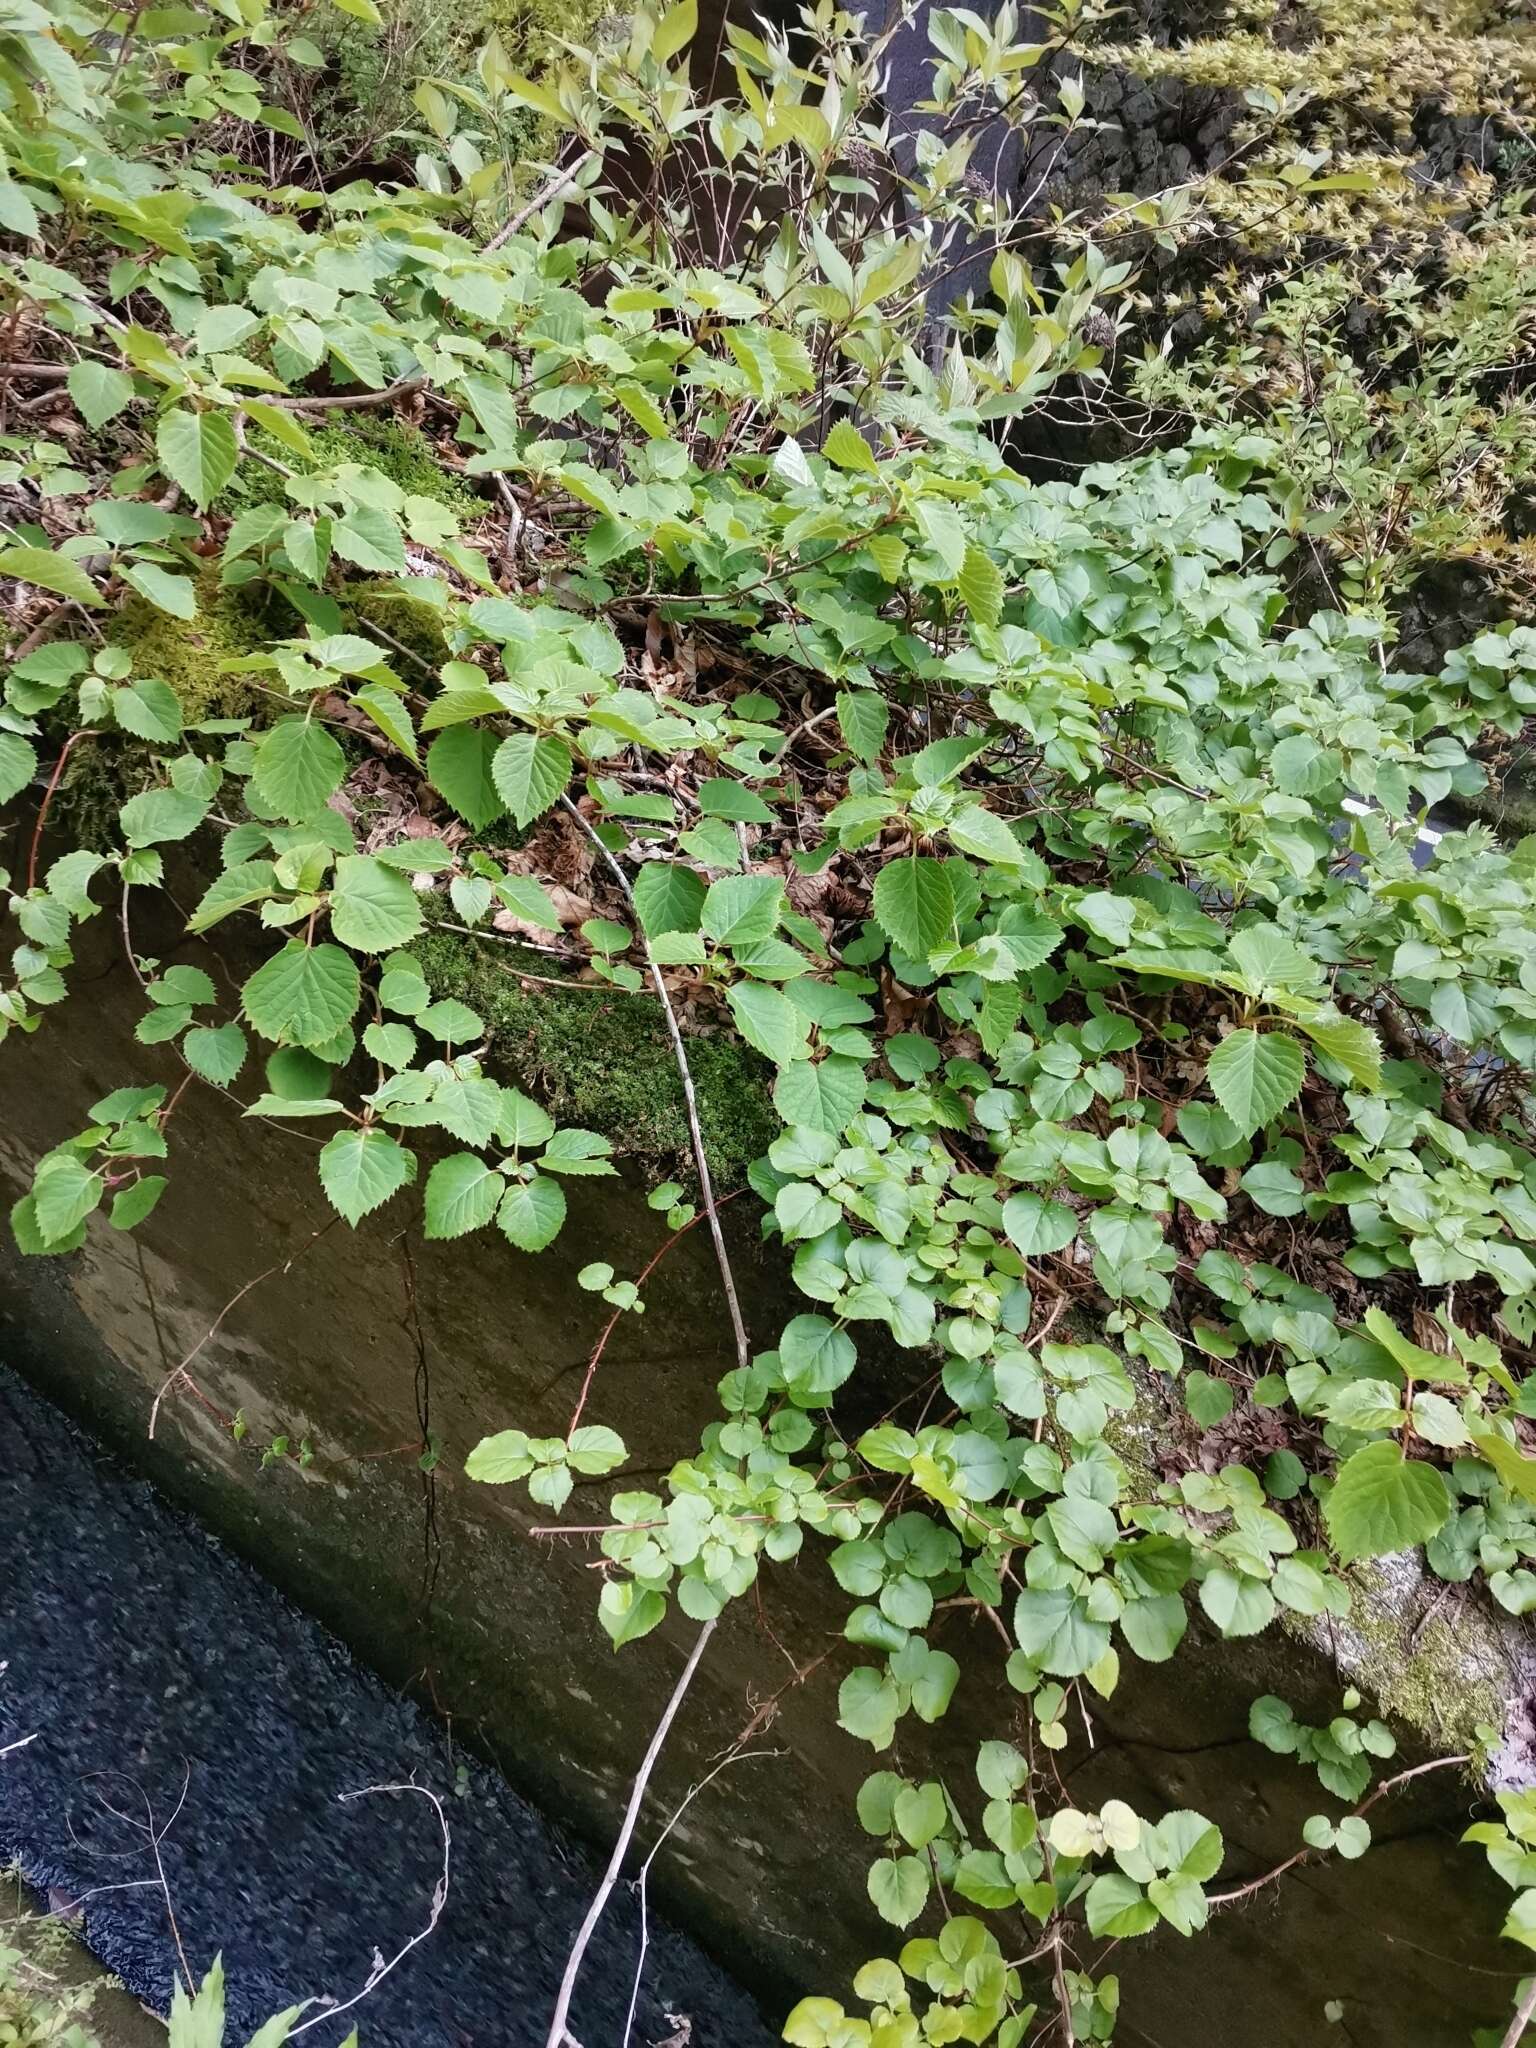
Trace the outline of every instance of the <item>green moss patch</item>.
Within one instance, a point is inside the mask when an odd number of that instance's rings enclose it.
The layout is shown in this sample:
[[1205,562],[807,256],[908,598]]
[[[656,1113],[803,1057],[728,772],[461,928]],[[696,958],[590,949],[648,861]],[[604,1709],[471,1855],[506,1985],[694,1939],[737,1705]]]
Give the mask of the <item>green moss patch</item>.
[[[502,957],[502,946],[437,931],[412,946],[436,995],[460,997],[485,1018],[497,1063],[511,1078],[537,1094],[560,1120],[599,1130],[627,1155],[650,1164],[688,1165],[690,1142],[681,1083],[660,1007],[652,997],[577,984],[569,992],[526,988]],[[725,1037],[695,1036],[687,1044],[710,1168],[721,1190],[742,1185],[749,1164],[764,1153],[780,1127],[768,1099],[772,1071],[758,1056]]]

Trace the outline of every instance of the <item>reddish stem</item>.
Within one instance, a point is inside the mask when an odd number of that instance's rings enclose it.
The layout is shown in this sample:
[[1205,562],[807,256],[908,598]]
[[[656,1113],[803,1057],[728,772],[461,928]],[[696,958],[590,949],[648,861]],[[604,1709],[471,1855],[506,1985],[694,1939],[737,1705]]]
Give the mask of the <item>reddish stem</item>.
[[27,875],[27,890],[29,894],[34,887],[41,841],[49,809],[71,751],[78,742],[98,735],[95,729],[83,729],[71,735],[62,748],[44,795],[35,826],[30,850]]

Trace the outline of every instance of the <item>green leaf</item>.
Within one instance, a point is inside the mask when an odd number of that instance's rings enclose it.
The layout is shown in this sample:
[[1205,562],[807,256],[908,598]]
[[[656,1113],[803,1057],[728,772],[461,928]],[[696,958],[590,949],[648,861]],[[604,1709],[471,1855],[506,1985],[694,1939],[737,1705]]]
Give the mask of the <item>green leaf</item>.
[[[951,841],[963,851],[989,863],[1002,866],[1019,866],[1026,858],[1024,850],[1003,819],[978,804],[971,804],[959,811],[944,828]],[[1052,927],[1059,939],[1059,928]]]
[[126,687],[115,688],[111,694],[113,714],[118,726],[138,737],[167,744],[173,742],[182,730],[181,708],[177,697],[167,684],[157,679],[144,679]]
[[216,878],[204,894],[189,922],[188,929],[193,932],[205,930],[240,908],[265,899],[275,891],[275,869],[269,860],[259,860],[235,865]]
[[499,743],[496,734],[476,725],[462,724],[441,733],[427,751],[426,768],[429,781],[473,828],[483,830],[506,809],[491,770]]
[[1107,1872],[1096,1879],[1087,1892],[1084,1909],[1090,1931],[1094,1936],[1122,1939],[1147,1933],[1157,1925],[1159,1916],[1155,1907],[1145,1898],[1139,1885],[1120,1872]]
[[1305,1057],[1299,1042],[1285,1034],[1244,1028],[1228,1033],[1210,1057],[1206,1074],[1213,1094],[1241,1136],[1247,1137],[1274,1119],[1300,1092],[1306,1073]]
[[617,1649],[648,1634],[665,1617],[666,1601],[659,1593],[639,1588],[633,1581],[609,1581],[603,1586],[599,1601],[599,1620]]
[[190,577],[171,573],[151,562],[138,561],[129,564],[123,571],[124,580],[159,610],[185,621],[193,619],[198,613],[196,585]]
[[879,474],[875,456],[867,441],[847,419],[840,419],[832,427],[825,438],[822,453],[842,470],[873,475]]
[[134,397],[134,387],[130,376],[120,369],[83,359],[71,367],[67,380],[70,397],[89,425],[95,430],[120,413]]
[[727,990],[727,1000],[740,1033],[747,1043],[780,1066],[803,1058],[806,1050],[807,1021],[781,991],[756,982],[739,982]]
[[459,1153],[437,1162],[430,1171],[424,1193],[426,1237],[433,1239],[455,1238],[490,1223],[507,1189],[503,1176],[474,1153]]
[[389,951],[416,936],[424,926],[419,897],[408,878],[368,856],[342,855],[336,862],[330,902],[331,929],[338,940],[356,950],[377,953]]
[[304,1047],[323,1045],[351,1021],[360,1000],[360,981],[356,964],[343,949],[327,942],[310,947],[295,939],[253,974],[242,990],[242,1006],[250,1022],[263,1037]]
[[834,1135],[840,1133],[864,1103],[867,1084],[865,1071],[857,1061],[833,1055],[818,1062],[798,1059],[783,1067],[776,1080],[773,1093],[774,1106],[787,1125],[807,1127]]
[[37,754],[29,741],[14,733],[0,731],[0,804],[6,804],[31,782],[37,773]]
[[652,39],[650,53],[657,64],[665,64],[682,51],[693,38],[697,30],[698,16],[697,0],[674,0],[657,22]]
[[508,874],[494,885],[494,893],[518,918],[541,929],[554,932],[561,928],[558,911],[542,885],[529,876]]
[[1428,1541],[1447,1522],[1453,1505],[1444,1480],[1432,1465],[1405,1457],[1396,1442],[1384,1440],[1364,1446],[1345,1461],[1323,1507],[1323,1518],[1337,1556],[1344,1562],[1390,1554]]
[[919,1917],[927,1901],[931,1881],[926,1864],[915,1855],[881,1860],[872,1865],[868,1877],[868,1890],[871,1900],[883,1918],[897,1927],[906,1927]]
[[119,822],[129,847],[139,848],[186,838],[203,822],[209,805],[202,800],[174,789],[167,788],[147,791],[129,800],[119,812]]
[[133,1229],[152,1212],[163,1194],[168,1182],[163,1175],[145,1175],[128,1187],[121,1189],[114,1197],[108,1220],[113,1228],[121,1230]]
[[88,1169],[73,1153],[58,1153],[45,1158],[37,1167],[32,1190],[33,1215],[42,1244],[51,1248],[70,1236],[98,1206],[105,1188],[102,1174]]
[[0,548],[0,575],[12,576],[87,606],[96,607],[104,602],[87,573],[78,562],[53,550],[28,544]]
[[996,565],[983,549],[972,543],[967,546],[957,582],[958,593],[973,617],[985,625],[995,626],[1001,617],[1004,595],[1004,584],[1002,576]]
[[551,737],[517,733],[502,741],[493,759],[492,772],[496,790],[519,826],[525,826],[549,809],[566,788],[573,768],[570,753],[562,742]]
[[156,447],[162,469],[200,508],[205,510],[231,480],[239,457],[233,422],[220,411],[196,411],[176,406],[162,416],[156,432]]
[[224,1976],[221,1957],[216,1956],[196,1995],[190,1999],[178,1977],[174,1983],[169,2032],[169,2048],[222,2048],[225,2020]]
[[772,937],[785,905],[783,885],[776,877],[757,875],[725,876],[709,886],[699,924],[705,936],[720,944],[741,945]]
[[377,1128],[341,1130],[329,1140],[320,1153],[318,1163],[321,1182],[332,1205],[353,1228],[363,1216],[376,1209],[414,1177],[414,1157],[391,1136]]
[[1022,1192],[1009,1198],[1003,1207],[1003,1227],[1010,1240],[1025,1258],[1035,1258],[1064,1249],[1078,1234],[1078,1218],[1070,1208],[1028,1192]]
[[1373,1093],[1381,1087],[1381,1048],[1375,1034],[1357,1020],[1340,1016],[1302,1016],[1295,1020],[1323,1054],[1341,1068],[1356,1085]]
[[331,542],[336,555],[358,567],[376,572],[400,574],[408,567],[398,521],[390,512],[378,505],[353,505],[344,516],[331,522]]
[[245,1035],[237,1023],[229,1022],[217,1028],[198,1026],[188,1031],[182,1041],[182,1054],[195,1072],[218,1085],[227,1086],[238,1076],[246,1058],[247,1046]]
[[408,708],[396,692],[380,683],[366,682],[357,689],[351,699],[352,704],[364,712],[392,744],[414,764],[418,761],[416,737]]
[[257,741],[252,779],[257,794],[270,809],[292,822],[302,822],[320,810],[345,777],[347,763],[341,746],[321,723],[292,716],[280,721]]
[[786,1384],[793,1400],[801,1407],[823,1406],[853,1371],[857,1356],[854,1339],[819,1314],[797,1315],[786,1327],[780,1340],[779,1353]]
[[566,1218],[566,1196],[557,1181],[537,1173],[530,1180],[510,1186],[497,1213],[497,1225],[515,1247],[529,1253],[543,1250],[558,1234]]
[[950,876],[942,863],[924,855],[889,861],[878,874],[873,893],[873,910],[879,925],[902,952],[915,961],[923,961],[951,932],[955,917],[955,902]]
[[640,868],[633,885],[635,908],[647,937],[676,932],[695,932],[698,928],[706,897],[706,884],[697,873],[682,864],[654,858]]
[[889,707],[883,696],[869,691],[842,691],[836,698],[837,721],[846,745],[859,760],[869,764],[878,759],[889,724]]

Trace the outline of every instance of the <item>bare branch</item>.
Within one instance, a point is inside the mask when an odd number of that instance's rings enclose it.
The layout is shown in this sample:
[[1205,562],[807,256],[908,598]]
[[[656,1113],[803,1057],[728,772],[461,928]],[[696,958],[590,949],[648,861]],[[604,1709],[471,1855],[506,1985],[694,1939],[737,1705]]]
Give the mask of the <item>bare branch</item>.
[[690,1685],[717,1621],[713,1618],[703,1624],[688,1659],[659,1720],[634,1781],[620,1831],[602,1879],[579,1930],[568,1959],[546,2040],[546,2048],[565,2048],[570,2038],[567,2026],[571,2002],[584,1956],[619,1875],[651,1776],[667,1734]]
[[406,1956],[433,1934],[448,1900],[451,1866],[451,1835],[441,1799],[429,1789],[412,1781],[371,1786],[339,1795],[338,1804],[382,1794],[414,1794],[430,1801],[442,1833],[442,1868],[433,1892],[428,1921],[387,1961],[376,1950],[369,1976],[361,1989],[345,2001],[320,2000],[324,2009],[291,2030],[290,2039],[357,2006]]

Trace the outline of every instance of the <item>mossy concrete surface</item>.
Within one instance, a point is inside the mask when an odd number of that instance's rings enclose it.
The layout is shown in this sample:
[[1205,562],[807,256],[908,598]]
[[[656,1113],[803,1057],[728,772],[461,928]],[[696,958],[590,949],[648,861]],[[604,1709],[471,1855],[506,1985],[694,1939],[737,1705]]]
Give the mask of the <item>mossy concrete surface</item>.
[[[401,1199],[351,1231],[328,1219],[309,1131],[241,1120],[219,1096],[195,1090],[177,1111],[166,1197],[132,1238],[94,1224],[86,1248],[66,1261],[0,1257],[0,1351],[310,1609],[390,1681],[416,1688],[548,1811],[605,1840],[695,1628],[680,1616],[616,1657],[596,1623],[596,1544],[534,1532],[552,1519],[519,1488],[473,1486],[462,1477],[465,1453],[491,1429],[561,1434],[607,1307],[574,1285],[574,1269],[598,1256],[634,1276],[668,1236],[629,1179],[573,1182],[567,1231],[553,1251],[530,1259],[492,1235],[424,1244]],[[856,1964],[893,1944],[865,1896],[871,1845],[854,1824],[853,1795],[865,1773],[882,1765],[942,1775],[964,1800],[979,1739],[1024,1726],[979,1616],[945,1615],[935,1642],[967,1636],[966,1677],[945,1721],[880,1758],[835,1728],[837,1684],[865,1656],[839,1639],[846,1606],[815,1543],[727,1612],[662,1761],[644,1827],[653,1832],[746,1729],[757,1756],[718,1775],[687,1812],[653,1874],[659,1900],[780,2009],[799,1990],[843,1991]],[[1118,1948],[1132,2043],[1167,2048],[1319,2048],[1327,1999],[1343,2001],[1354,2048],[1464,2048],[1470,2026],[1497,2018],[1512,1960],[1496,1939],[1505,1894],[1458,1838],[1476,1796],[1450,1770],[1422,1779],[1373,1815],[1378,1845],[1361,1864],[1315,1863],[1187,1944],[1171,1934]],[[1246,1740],[1251,1698],[1273,1691],[1313,1723],[1336,1714],[1343,1680],[1325,1646],[1271,1633],[1242,1643],[1212,1641],[1198,1626],[1170,1665],[1136,1663],[1057,1760],[1065,1787],[1085,1804],[1118,1793],[1146,1812],[1193,1805],[1220,1823],[1229,1847],[1223,1878],[1240,1881],[1290,1857],[1309,1813],[1334,1809],[1309,1773]],[[706,1232],[677,1238],[647,1287],[647,1314],[620,1322],[586,1411],[627,1439],[626,1484],[655,1484],[717,1410],[716,1384],[733,1354]],[[39,1153],[84,1122],[89,1103],[127,1080],[172,1075],[170,1054],[133,1043],[141,1000],[102,920],[86,929],[78,999],[0,1055],[0,1181],[19,1194]],[[551,1013],[514,983],[515,1006],[493,1020],[505,1056],[524,1039],[527,1079],[590,1107],[600,1080],[631,1086],[638,1055],[619,1046],[561,1084],[552,1033],[593,1047],[597,1023],[571,1024],[577,1003],[619,1011],[623,998],[550,992]],[[769,1344],[794,1300],[745,1196],[725,1212],[750,1332]],[[425,1523],[418,1401],[425,1393],[439,1453],[434,1524]],[[579,1482],[566,1523],[602,1522],[613,1481]],[[135,935],[165,957],[210,962],[208,949],[165,932]],[[901,1391],[910,1362],[869,1357],[881,1406]],[[313,1463],[261,1462],[278,1435],[313,1444]],[[1405,1761],[1432,1747],[1403,1728]],[[188,1355],[196,1395],[175,1379]],[[241,1413],[242,1442],[219,1419]]]
[[[675,1057],[659,1004],[649,993],[630,994],[602,983],[576,983],[557,993],[518,977],[517,949],[440,930],[413,944],[435,995],[460,997],[486,1020],[493,1059],[503,1075],[540,1096],[558,1120],[600,1130],[629,1156],[693,1179],[685,1102]],[[765,1152],[780,1127],[769,1100],[771,1069],[761,1057],[725,1036],[695,1035],[688,1039],[688,1055],[711,1172],[723,1192],[743,1186],[748,1166]]]

